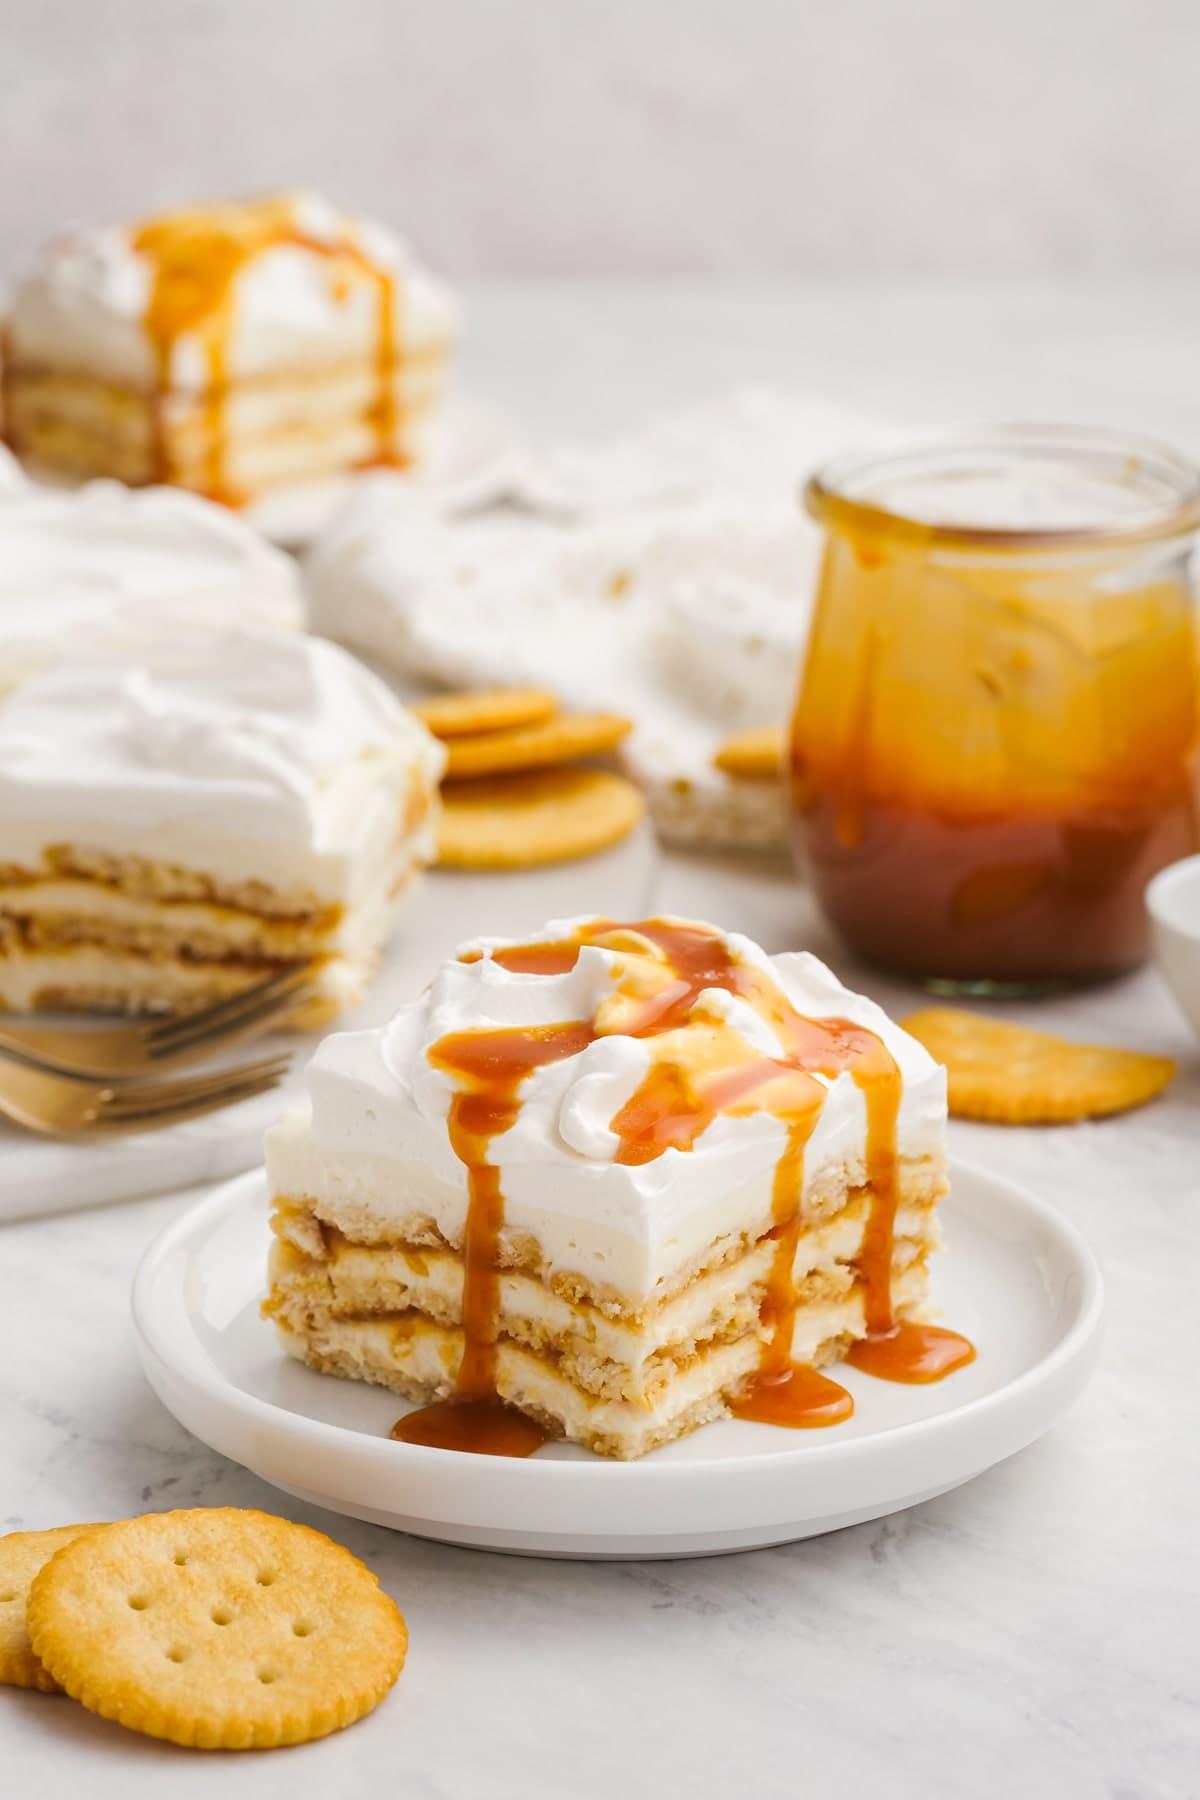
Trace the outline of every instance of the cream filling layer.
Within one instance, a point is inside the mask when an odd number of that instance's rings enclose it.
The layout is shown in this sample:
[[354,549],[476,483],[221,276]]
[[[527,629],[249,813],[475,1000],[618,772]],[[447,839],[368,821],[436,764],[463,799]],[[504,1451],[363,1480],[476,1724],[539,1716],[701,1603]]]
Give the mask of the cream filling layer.
[[[711,1334],[712,1322],[727,1317],[740,1300],[761,1292],[775,1256],[775,1241],[763,1238],[737,1259],[699,1276],[676,1295],[631,1323],[606,1314],[594,1306],[575,1304],[527,1273],[504,1270],[499,1277],[499,1321],[529,1321],[550,1337],[589,1344],[606,1358],[635,1371],[664,1350]],[[302,1222],[292,1231],[286,1218],[276,1224],[282,1242],[275,1246],[271,1267],[272,1286],[320,1298],[334,1315],[415,1309],[446,1325],[461,1322],[462,1260],[452,1252],[363,1246],[338,1241],[325,1261],[307,1254]],[[799,1235],[792,1276],[797,1286],[812,1276],[844,1277],[861,1249],[867,1208],[865,1197],[836,1217]],[[903,1206],[896,1217],[894,1263],[900,1269],[938,1246],[939,1233],[934,1213],[928,1207]]]
[[[651,1444],[668,1440],[690,1424],[690,1416],[708,1403],[729,1399],[757,1368],[761,1347],[756,1333],[715,1345],[685,1368],[651,1401],[598,1399],[569,1381],[551,1362],[502,1339],[497,1350],[496,1389],[502,1398],[521,1408],[557,1421],[568,1438],[587,1444],[608,1443],[622,1455],[636,1455]],[[345,1321],[326,1316],[307,1324],[303,1336],[281,1323],[280,1339],[289,1354],[306,1361],[306,1350],[318,1358],[331,1352],[344,1360],[339,1372],[426,1399],[452,1395],[462,1346],[462,1332],[424,1322],[415,1331],[389,1321]],[[804,1308],[798,1313],[791,1352],[794,1362],[812,1362],[826,1346],[865,1335],[865,1324],[861,1289],[842,1300]],[[915,1267],[896,1278],[893,1301],[902,1317],[919,1316],[925,1306],[927,1282],[923,1268]]]
[[[439,396],[445,360],[432,355],[418,361],[399,363],[387,383],[381,384],[377,371],[366,364],[256,384],[232,385],[222,396],[220,411],[221,440],[266,438],[291,432],[321,432],[349,418],[358,420],[378,408],[382,390],[391,395],[401,429],[408,411],[426,412]],[[11,402],[18,418],[59,422],[112,441],[149,449],[158,431],[166,429],[173,454],[201,453],[213,437],[211,409],[204,397],[174,393],[153,409],[145,393],[66,373],[30,371],[12,377]]]
[[358,892],[344,909],[331,901],[332,923],[269,917],[249,909],[189,900],[162,900],[132,896],[97,880],[48,878],[10,884],[0,881],[0,917],[29,922],[47,934],[59,927],[64,937],[90,927],[119,941],[144,936],[147,941],[212,943],[215,954],[242,954],[297,959],[325,952],[359,952],[379,938],[417,871],[428,861],[424,830],[398,840],[391,855],[374,870],[371,879],[357,883]]
[[[225,998],[263,978],[262,966],[227,960],[197,962],[180,958],[151,958],[91,944],[6,955],[0,943],[0,1010],[27,1012],[58,1004],[64,995],[79,1003],[128,1012],[176,1010]],[[330,1012],[343,1009],[359,1000],[375,964],[337,955],[320,964],[314,974],[313,991],[332,1002]]]
[[[283,830],[285,819],[263,818],[264,835],[256,836],[249,816],[240,831],[220,828],[220,795],[214,792],[210,807],[203,806],[203,783],[195,782],[191,802],[172,816],[171,805],[147,794],[147,804],[158,816],[139,821],[133,790],[120,798],[80,786],[74,794],[64,787],[46,798],[54,803],[54,818],[36,815],[34,793],[8,795],[0,782],[0,839],[5,863],[36,873],[43,865],[43,851],[50,846],[63,845],[202,872],[223,883],[259,881],[282,892],[310,894],[320,904],[352,904],[387,878],[396,831],[407,806],[411,765],[400,759],[390,768],[354,764],[330,779],[320,790],[306,843],[301,820],[291,834]],[[411,837],[411,853],[415,860],[432,861],[436,829],[432,816]]]
[[[287,429],[272,435],[222,440],[221,468],[222,490],[244,499],[270,487],[359,471],[377,464],[382,452],[378,427],[360,418],[314,430]],[[137,485],[157,479],[157,464],[147,445],[130,445],[53,418],[30,420],[13,434],[23,454],[33,463],[96,477],[112,477]],[[434,453],[439,425],[432,406],[421,410],[409,409],[387,440],[386,451],[408,465],[421,465]],[[185,454],[170,446],[170,478],[175,487],[207,495],[212,481],[209,454],[198,446]]]
[[[578,1274],[585,1282],[616,1291],[639,1311],[691,1266],[703,1267],[712,1246],[723,1239],[759,1239],[773,1225],[773,1168],[707,1201],[674,1208],[661,1228],[632,1204],[620,1205],[621,1182],[631,1172],[616,1164],[586,1163],[581,1157],[570,1170],[533,1164],[508,1164],[503,1175],[506,1231],[535,1241],[547,1276]],[[467,1212],[466,1180],[446,1180],[425,1160],[393,1158],[357,1148],[351,1126],[339,1146],[313,1143],[307,1109],[296,1107],[266,1133],[267,1171],[272,1193],[305,1200],[320,1219],[354,1240],[411,1239],[414,1221],[428,1218],[446,1243],[461,1245]],[[841,1212],[849,1190],[865,1184],[861,1147],[856,1155],[805,1175],[804,1214],[814,1220]],[[933,1199],[944,1190],[944,1165],[940,1155],[901,1161],[901,1190],[916,1181]],[[690,1171],[685,1157],[673,1176],[687,1191]]]

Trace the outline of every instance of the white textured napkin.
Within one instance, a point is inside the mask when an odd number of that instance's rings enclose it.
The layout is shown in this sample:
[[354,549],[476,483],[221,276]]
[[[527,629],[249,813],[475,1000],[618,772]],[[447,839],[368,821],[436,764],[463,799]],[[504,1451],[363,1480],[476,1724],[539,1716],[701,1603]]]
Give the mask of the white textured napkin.
[[363,483],[306,563],[313,627],[368,655],[407,682],[452,686],[526,684],[549,687],[566,705],[627,711],[636,723],[623,754],[629,773],[645,787],[659,830],[672,841],[766,847],[782,842],[782,806],[774,785],[732,781],[712,767],[713,750],[731,732],[786,717],[817,571],[818,535],[799,509],[799,486],[814,465],[871,427],[820,398],[754,389],[734,391],[610,441],[527,454],[513,474],[509,503],[454,520],[439,517],[386,474]]

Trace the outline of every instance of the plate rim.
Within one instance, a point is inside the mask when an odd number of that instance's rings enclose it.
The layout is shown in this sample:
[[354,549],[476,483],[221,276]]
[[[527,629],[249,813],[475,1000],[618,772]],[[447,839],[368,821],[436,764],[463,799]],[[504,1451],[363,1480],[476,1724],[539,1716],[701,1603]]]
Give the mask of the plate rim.
[[[294,1435],[315,1452],[337,1456],[350,1447],[392,1476],[403,1465],[431,1472],[443,1465],[444,1452],[430,1447],[402,1444],[347,1426],[312,1418],[245,1391],[212,1362],[182,1313],[172,1322],[192,1337],[186,1362],[165,1353],[154,1321],[153,1290],[165,1264],[187,1239],[242,1204],[265,1177],[264,1167],[239,1174],[196,1201],[154,1237],[138,1261],[130,1291],[131,1314],[139,1355],[147,1375],[157,1363],[205,1404],[219,1403],[235,1413],[244,1425]],[[1072,1296],[1073,1314],[1052,1347],[1021,1374],[955,1407],[848,1439],[810,1442],[772,1452],[768,1466],[781,1478],[818,1464],[855,1465],[894,1452],[899,1441],[915,1450],[1020,1405],[1027,1395],[1050,1386],[1088,1352],[1099,1334],[1104,1312],[1104,1281],[1097,1257],[1078,1227],[1033,1190],[974,1161],[955,1157],[950,1162],[951,1180],[957,1174],[1006,1190],[1006,1198],[1024,1207],[1067,1253],[1078,1287]],[[704,1477],[735,1476],[766,1462],[761,1453],[739,1452],[662,1462],[591,1457],[576,1460],[488,1459],[489,1476],[509,1494],[553,1484],[563,1487],[616,1480],[637,1482],[646,1490]],[[186,1367],[192,1356],[206,1358],[202,1371]]]

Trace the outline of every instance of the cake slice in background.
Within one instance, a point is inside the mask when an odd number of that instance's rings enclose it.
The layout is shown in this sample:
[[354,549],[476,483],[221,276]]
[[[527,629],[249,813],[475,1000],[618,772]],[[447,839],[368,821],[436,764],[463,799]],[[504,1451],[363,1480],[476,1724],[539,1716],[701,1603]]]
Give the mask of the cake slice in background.
[[317,1027],[360,996],[413,880],[433,856],[442,749],[383,683],[337,646],[308,637],[225,632],[181,636],[134,659],[63,666],[29,680],[0,701],[0,1006],[15,1010],[59,1008],[129,1012],[182,1011],[205,1005],[294,965],[313,965],[314,989],[291,1023]]
[[873,1003],[846,990],[816,958],[801,953],[770,957],[744,937],[676,918],[620,924],[593,918],[551,925],[525,945],[486,939],[465,947],[386,1028],[328,1037],[308,1068],[309,1101],[268,1133],[267,1162],[275,1229],[267,1306],[287,1351],[320,1371],[380,1384],[433,1408],[400,1421],[396,1434],[421,1443],[486,1449],[498,1403],[602,1454],[632,1459],[728,1412],[793,1426],[831,1423],[852,1411],[850,1396],[817,1368],[870,1346],[876,1374],[927,1380],[971,1358],[966,1340],[927,1324],[929,1257],[938,1242],[936,1207],[945,1190],[945,1071]]
[[82,475],[109,475],[135,485],[164,481],[237,504],[273,487],[379,464],[407,467],[420,462],[435,422],[455,330],[455,308],[447,292],[383,227],[342,212],[314,194],[296,193],[179,211],[127,227],[79,230],[51,239],[15,288],[6,328],[4,432],[17,453],[46,468]]
[[113,481],[93,481],[73,490],[39,486],[18,475],[5,483],[5,462],[0,459],[0,692],[61,662],[138,656],[154,645],[199,630],[248,629],[264,633],[300,631],[305,611],[301,580],[294,560],[270,545],[242,519],[196,496],[164,488],[134,492]]

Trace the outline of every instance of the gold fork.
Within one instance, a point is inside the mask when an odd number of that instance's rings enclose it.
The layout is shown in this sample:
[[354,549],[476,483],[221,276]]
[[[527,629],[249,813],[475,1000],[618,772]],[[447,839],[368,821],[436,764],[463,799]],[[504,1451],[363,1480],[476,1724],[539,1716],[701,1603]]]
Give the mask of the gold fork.
[[153,1072],[164,1065],[182,1065],[205,1058],[224,1046],[262,1034],[291,1010],[313,978],[312,968],[305,966],[282,971],[202,1010],[140,1023],[118,1024],[91,1029],[54,1026],[0,1016],[0,1049],[36,1066],[64,1073],[112,1080]]
[[277,1085],[288,1069],[290,1056],[276,1056],[211,1074],[166,1081],[138,1081],[114,1085],[78,1080],[17,1063],[0,1063],[0,1113],[24,1128],[49,1136],[108,1136],[162,1128],[265,1092]]

